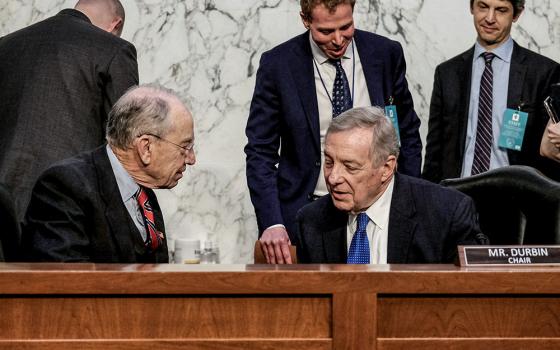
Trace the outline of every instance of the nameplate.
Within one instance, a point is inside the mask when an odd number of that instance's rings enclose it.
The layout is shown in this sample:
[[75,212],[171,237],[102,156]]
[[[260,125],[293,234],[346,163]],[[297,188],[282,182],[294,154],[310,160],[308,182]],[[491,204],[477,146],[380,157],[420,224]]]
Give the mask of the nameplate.
[[513,246],[458,246],[459,258],[460,266],[468,267],[477,266],[523,266],[528,265],[532,266],[545,265],[560,265],[560,246],[523,245]]

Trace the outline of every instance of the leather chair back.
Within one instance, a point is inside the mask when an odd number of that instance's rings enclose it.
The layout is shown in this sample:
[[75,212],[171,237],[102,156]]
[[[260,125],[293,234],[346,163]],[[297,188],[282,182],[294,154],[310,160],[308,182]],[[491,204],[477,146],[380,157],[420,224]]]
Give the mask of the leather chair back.
[[454,188],[470,196],[475,202],[478,211],[481,230],[489,238],[490,244],[504,245],[509,244],[560,244],[560,183],[552,180],[533,168],[526,166],[509,166],[489,171],[481,174],[465,178],[442,180],[441,185]]

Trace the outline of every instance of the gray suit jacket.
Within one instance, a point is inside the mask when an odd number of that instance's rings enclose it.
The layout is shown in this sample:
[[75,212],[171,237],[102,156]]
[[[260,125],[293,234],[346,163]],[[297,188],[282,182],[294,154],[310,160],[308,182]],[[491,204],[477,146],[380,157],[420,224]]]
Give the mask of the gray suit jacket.
[[[477,244],[485,238],[480,232],[476,211],[472,200],[460,192],[427,182],[427,181],[396,173],[389,218],[387,263],[452,263],[457,255],[457,244],[468,245]],[[298,249],[298,261],[302,263],[346,263],[347,255],[347,225],[348,215],[335,207],[329,194],[300,209],[297,216],[299,244]]]
[[[438,184],[443,179],[460,177],[464,155],[468,120],[473,55],[475,47],[439,65],[436,69],[430,109],[429,126],[427,138],[423,177]],[[541,139],[549,117],[544,110],[543,102],[550,90],[550,85],[560,81],[560,65],[552,60],[514,44],[510,69],[507,103],[508,108],[516,109],[520,106],[529,115],[521,151],[508,150],[508,157],[511,165],[527,165],[537,168],[555,180],[560,181],[560,164],[540,156],[539,152]]]
[[[168,263],[168,254],[166,240],[156,253],[148,255],[140,234],[122,201],[118,186],[104,145],[92,151],[56,163],[42,174],[34,188],[23,228],[22,249],[27,261],[46,261],[116,263]],[[147,191],[154,213],[156,230],[165,232],[162,214],[155,195],[152,190]]]
[[94,148],[104,143],[104,131],[107,115],[112,105],[130,86],[138,84],[138,73],[135,48],[132,44],[94,26],[84,14],[72,9],[67,9],[50,18],[0,38],[0,118],[2,125],[0,129],[0,183],[5,183],[16,200],[16,210],[19,220],[23,217],[33,185],[41,172],[54,162]]

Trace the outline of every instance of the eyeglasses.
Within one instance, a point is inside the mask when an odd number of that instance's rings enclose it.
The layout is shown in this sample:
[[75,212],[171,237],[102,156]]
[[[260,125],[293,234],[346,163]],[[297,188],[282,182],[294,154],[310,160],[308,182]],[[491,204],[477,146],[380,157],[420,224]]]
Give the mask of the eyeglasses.
[[186,154],[194,149],[194,143],[192,142],[186,145],[187,146],[182,146],[166,139],[154,134],[147,133],[146,135],[152,136],[157,138],[161,140],[169,143],[175,146],[181,148]]

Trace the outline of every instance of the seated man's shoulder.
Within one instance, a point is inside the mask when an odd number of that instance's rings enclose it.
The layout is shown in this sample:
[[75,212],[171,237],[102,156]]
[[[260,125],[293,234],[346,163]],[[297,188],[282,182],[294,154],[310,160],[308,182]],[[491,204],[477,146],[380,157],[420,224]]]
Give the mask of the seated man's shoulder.
[[[469,197],[463,193],[455,189],[442,186],[420,178],[417,178],[404,175],[400,175],[400,177],[405,177],[415,192],[419,193],[421,198],[430,199],[437,198],[441,200],[446,202],[453,201],[453,202],[462,200]],[[434,203],[435,206],[439,203]]]
[[96,172],[94,164],[92,160],[92,156],[91,152],[86,152],[73,157],[62,160],[54,163],[45,170],[40,176],[37,183],[50,183],[55,182],[70,187],[75,187],[79,188],[83,191],[87,190],[87,185],[90,181],[92,179],[96,177]]

